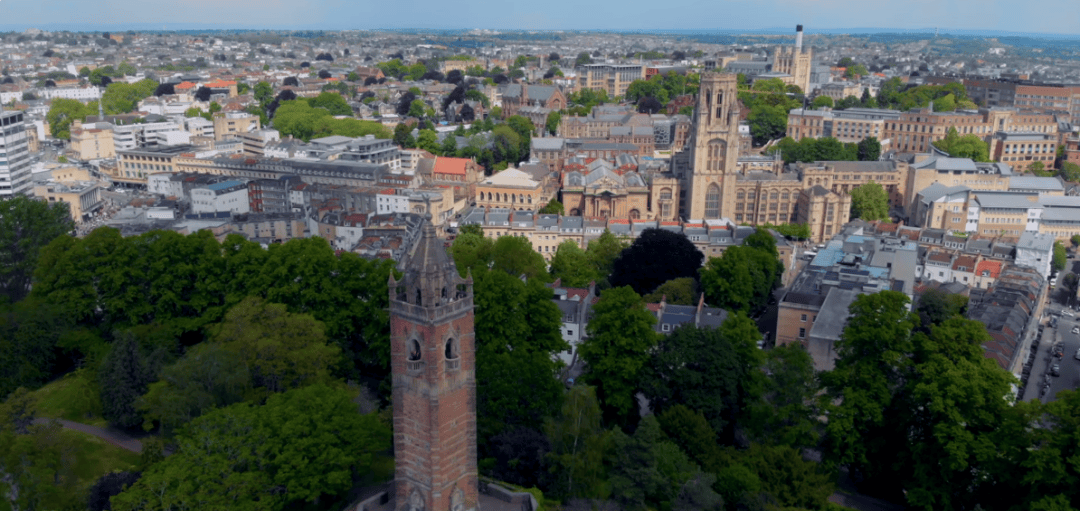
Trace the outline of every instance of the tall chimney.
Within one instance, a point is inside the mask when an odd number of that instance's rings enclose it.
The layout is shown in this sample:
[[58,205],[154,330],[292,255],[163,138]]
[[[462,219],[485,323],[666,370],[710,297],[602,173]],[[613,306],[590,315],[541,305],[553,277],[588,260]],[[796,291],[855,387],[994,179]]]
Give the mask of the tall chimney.
[[796,27],[795,52],[797,54],[802,52],[803,27],[801,24]]

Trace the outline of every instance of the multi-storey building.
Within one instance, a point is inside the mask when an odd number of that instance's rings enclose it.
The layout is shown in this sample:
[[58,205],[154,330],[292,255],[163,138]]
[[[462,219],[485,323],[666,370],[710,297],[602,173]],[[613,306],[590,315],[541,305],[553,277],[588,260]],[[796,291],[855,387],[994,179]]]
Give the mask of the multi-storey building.
[[28,131],[24,113],[20,111],[0,112],[0,198],[7,198],[17,194],[26,194],[30,192],[32,171],[29,159]]
[[578,89],[604,90],[610,98],[625,96],[627,88],[633,81],[646,79],[645,66],[640,64],[614,64],[600,63],[598,64],[589,64],[578,68]]
[[88,220],[104,205],[100,194],[101,186],[95,181],[68,181],[66,182],[51,182],[34,186],[34,196],[51,203],[56,202],[64,202],[68,204],[72,220],[78,223]]
[[[1056,137],[1059,124],[1054,115],[1007,108],[993,108],[974,111],[934,112],[930,106],[901,113],[898,119],[886,121],[884,126],[883,137],[890,139],[894,149],[906,152],[931,152],[932,143],[945,138],[951,129],[955,129],[959,136],[973,134],[991,144],[993,140],[992,134],[999,131],[1031,131],[1050,134]],[[994,152],[992,145],[989,151]]]
[[1030,169],[1035,163],[1041,163],[1044,169],[1053,168],[1056,156],[1057,138],[1051,134],[1035,132],[1010,132],[1000,131],[994,133],[991,156],[994,160],[1003,162],[1022,170]]
[[213,115],[214,135],[216,140],[221,140],[241,133],[252,132],[261,128],[260,117],[246,112],[218,112]]
[[833,137],[844,143],[856,143],[873,136],[881,141],[884,136],[885,122],[899,119],[902,112],[895,110],[854,108],[843,110],[834,110],[827,108],[819,110],[800,109],[790,110],[786,135],[798,141],[804,138],[812,138]]
[[783,73],[791,76],[790,82],[805,92],[809,92],[810,82],[810,73],[812,66],[812,50],[803,48],[803,28],[801,24],[796,26],[796,39],[793,47],[778,47],[774,53],[772,69],[773,73]]
[[114,158],[116,155],[112,125],[107,123],[93,123],[85,125],[80,121],[76,120],[72,125],[70,131],[71,150],[75,153],[78,159],[85,161],[110,158]]

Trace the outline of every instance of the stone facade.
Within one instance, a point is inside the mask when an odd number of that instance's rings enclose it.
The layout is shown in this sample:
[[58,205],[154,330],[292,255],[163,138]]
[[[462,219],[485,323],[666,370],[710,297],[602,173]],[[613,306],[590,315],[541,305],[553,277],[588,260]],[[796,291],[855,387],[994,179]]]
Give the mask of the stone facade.
[[472,278],[461,279],[429,220],[424,222],[420,238],[403,259],[400,269],[405,273],[401,282],[390,277],[391,366],[393,383],[395,468],[394,495],[397,509],[408,511],[465,511],[478,509],[478,475],[476,441],[475,352]]
[[680,208],[685,219],[720,219],[726,211],[733,211],[738,157],[740,104],[737,98],[737,82],[735,74],[702,73],[700,91],[688,150],[675,156],[676,175],[683,176],[686,194]]

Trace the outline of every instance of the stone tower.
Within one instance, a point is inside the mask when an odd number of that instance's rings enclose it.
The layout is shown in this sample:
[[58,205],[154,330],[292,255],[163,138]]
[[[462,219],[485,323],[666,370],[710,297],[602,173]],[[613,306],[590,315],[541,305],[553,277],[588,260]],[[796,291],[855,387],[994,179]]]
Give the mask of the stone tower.
[[785,73],[792,76],[792,83],[805,92],[809,90],[812,61],[812,49],[803,49],[803,25],[797,25],[795,43],[793,47],[777,47],[774,53],[773,72]]
[[475,377],[475,353],[472,278],[460,278],[427,214],[419,237],[398,268],[405,274],[400,282],[390,276],[391,365],[393,385],[396,509],[406,511],[468,511],[478,509]]
[[686,180],[686,203],[681,207],[687,220],[716,219],[729,215],[733,210],[739,148],[739,128],[740,104],[737,97],[737,75],[732,73],[706,73],[702,74],[698,99],[691,130],[690,167]]

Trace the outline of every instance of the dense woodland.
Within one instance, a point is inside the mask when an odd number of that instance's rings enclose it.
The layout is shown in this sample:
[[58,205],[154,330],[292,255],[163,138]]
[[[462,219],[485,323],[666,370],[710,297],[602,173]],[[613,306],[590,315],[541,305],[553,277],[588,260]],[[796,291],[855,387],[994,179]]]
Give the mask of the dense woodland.
[[[815,374],[810,356],[799,345],[757,349],[761,335],[753,319],[767,307],[781,271],[773,237],[763,230],[708,262],[682,235],[650,230],[631,243],[607,233],[585,248],[562,244],[549,267],[522,237],[485,238],[476,227],[466,227],[450,249],[459,270],[475,278],[478,439],[481,474],[541,493],[546,510],[580,499],[611,500],[626,509],[791,510],[836,509],[827,500],[842,470],[865,492],[919,509],[1066,510],[1080,507],[1080,394],[1065,391],[1051,404],[1011,402],[1013,378],[981,354],[986,328],[963,317],[965,300],[933,294],[909,313],[906,296],[889,291],[856,299],[834,371]],[[106,509],[134,510],[201,509],[341,509],[352,488],[391,476],[387,281],[394,263],[335,253],[322,238],[298,239],[266,249],[233,235],[220,242],[205,231],[187,236],[161,231],[125,238],[109,227],[73,239],[63,206],[20,199],[0,201],[0,339],[0,392],[7,396],[0,412],[0,507],[11,509]],[[74,475],[83,450],[57,433],[59,424],[31,424],[36,411],[51,405],[36,389],[59,382],[77,382],[87,400],[72,419],[152,432],[137,468],[84,482]],[[588,368],[574,386],[563,385],[561,316],[545,284],[557,278],[565,285],[596,285],[602,294],[578,351]],[[654,332],[655,317],[642,306],[658,294],[694,304],[698,292],[731,314],[717,330],[684,326],[665,336]],[[652,413],[641,417],[638,394],[648,399]]]

